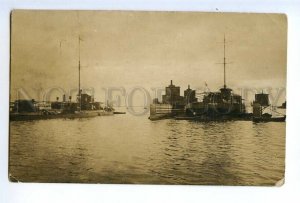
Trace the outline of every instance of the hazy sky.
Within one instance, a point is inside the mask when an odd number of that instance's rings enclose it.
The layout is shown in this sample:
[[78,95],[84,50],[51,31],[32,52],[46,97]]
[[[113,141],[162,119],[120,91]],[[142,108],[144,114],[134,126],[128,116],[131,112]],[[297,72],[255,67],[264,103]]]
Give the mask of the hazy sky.
[[189,84],[193,87],[204,87],[205,81],[211,90],[216,90],[223,85],[223,67],[219,64],[223,59],[223,38],[225,34],[228,41],[226,55],[228,62],[233,62],[227,66],[227,86],[234,88],[251,87],[261,88],[270,87],[285,87],[286,79],[287,22],[284,15],[270,14],[227,14],[188,12],[137,12],[103,11],[23,11],[19,10],[12,13],[11,87],[11,94],[14,99],[15,89],[22,87],[34,97],[33,89],[45,89],[53,87],[60,87],[66,90],[78,87],[78,36],[80,35],[83,41],[81,42],[82,88],[94,87],[96,96],[101,98],[102,88],[123,86],[127,88],[142,86],[148,89],[152,87],[164,87],[173,79],[174,83],[181,86],[182,92]]

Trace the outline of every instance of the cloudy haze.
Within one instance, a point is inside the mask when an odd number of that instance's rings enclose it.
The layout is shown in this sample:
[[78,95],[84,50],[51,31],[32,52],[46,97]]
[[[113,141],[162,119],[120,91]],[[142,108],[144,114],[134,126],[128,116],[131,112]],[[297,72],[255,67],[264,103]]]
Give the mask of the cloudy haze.
[[96,97],[103,99],[103,93],[102,88],[123,86],[127,89],[139,86],[149,89],[153,87],[165,87],[171,79],[184,90],[189,83],[193,87],[203,88],[206,81],[210,90],[216,90],[223,85],[223,67],[219,64],[223,59],[223,38],[225,33],[227,42],[226,57],[230,63],[227,67],[227,85],[233,89],[246,88],[286,87],[286,79],[287,22],[285,15],[271,14],[230,14],[183,12],[137,12],[103,11],[23,11],[19,10],[12,13],[11,86],[11,96],[14,100],[16,89],[23,88],[36,99],[35,89],[47,89],[53,87],[60,87],[66,90],[77,88],[78,80],[78,35],[82,37],[81,46],[81,82],[83,88],[94,87]]

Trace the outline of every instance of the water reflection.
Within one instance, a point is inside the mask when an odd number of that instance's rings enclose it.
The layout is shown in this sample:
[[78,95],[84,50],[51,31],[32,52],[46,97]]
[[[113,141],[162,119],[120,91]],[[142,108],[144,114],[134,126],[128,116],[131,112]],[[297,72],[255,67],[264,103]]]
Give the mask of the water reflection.
[[26,182],[74,182],[107,183],[173,184],[207,184],[236,185],[272,185],[284,176],[285,123],[273,123],[255,124],[245,121],[225,122],[211,122],[205,123],[189,121],[165,120],[152,122],[144,118],[125,115],[112,117],[99,117],[90,119],[72,120],[54,120],[11,123],[10,148],[10,173],[18,180]]

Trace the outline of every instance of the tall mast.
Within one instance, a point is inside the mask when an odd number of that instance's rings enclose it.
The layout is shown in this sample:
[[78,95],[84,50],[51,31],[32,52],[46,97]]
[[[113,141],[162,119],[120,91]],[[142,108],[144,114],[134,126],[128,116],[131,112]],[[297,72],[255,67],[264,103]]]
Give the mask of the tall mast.
[[79,111],[81,111],[81,85],[80,83],[81,77],[80,73],[81,69],[80,71],[81,67],[80,58],[81,58],[80,53],[80,45],[81,41],[80,34],[80,24],[79,17],[79,13],[77,10],[76,15],[77,15],[78,29],[79,33],[78,34],[78,74],[79,72],[78,78],[79,76],[78,80],[79,78],[78,83],[78,97],[79,107]]
[[224,69],[224,88],[226,88],[226,49],[225,48],[226,44],[225,33],[224,35],[224,59],[223,63]]
[[80,78],[81,80],[80,75],[80,71],[81,67],[80,60],[80,43],[81,39],[79,34],[78,41],[79,48],[78,57],[78,64],[79,78],[78,84],[79,90],[79,94],[78,92],[79,98],[79,111],[81,111],[81,89],[80,84],[81,86],[80,82]]

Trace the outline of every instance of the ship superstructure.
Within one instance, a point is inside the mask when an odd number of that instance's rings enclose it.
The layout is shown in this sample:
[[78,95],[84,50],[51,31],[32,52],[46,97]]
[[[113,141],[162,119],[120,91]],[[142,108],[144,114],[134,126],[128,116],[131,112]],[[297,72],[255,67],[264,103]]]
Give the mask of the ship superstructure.
[[247,113],[245,104],[241,95],[233,93],[233,90],[226,85],[226,66],[228,63],[226,60],[226,40],[224,34],[223,49],[224,56],[222,64],[223,66],[223,87],[218,90],[220,91],[208,91],[199,93],[202,97],[201,101],[198,102],[196,90],[191,89],[189,84],[184,92],[184,96],[180,96],[180,87],[173,85],[172,79],[170,85],[166,87],[166,94],[162,96],[162,103],[156,97],[150,107],[150,115],[149,119],[153,120],[165,118],[173,118],[181,120],[196,120],[201,121],[224,120],[252,120],[257,122],[264,121],[262,122],[273,121],[285,121],[285,115],[278,117],[272,117],[272,115],[263,113],[263,111],[269,106],[268,94],[261,93],[255,95],[255,100],[253,103],[253,113]]
[[[274,108],[275,107],[271,105],[269,99],[269,94],[267,94],[263,92],[256,94],[255,95],[255,99],[252,104],[253,112],[253,116],[252,120],[255,122],[267,122],[271,121],[276,122],[281,122],[285,121],[286,117],[286,116],[281,113],[272,108]],[[269,109],[270,113],[266,112],[267,109]],[[272,115],[276,112],[277,116]]]
[[[180,87],[176,87],[171,83],[166,89],[166,95],[163,96],[163,100],[161,104],[157,102],[159,100],[155,98],[153,105],[151,105],[150,119],[155,119],[163,116],[164,112],[167,117],[173,116],[178,119],[192,119],[207,120],[224,119],[247,118],[250,116],[246,112],[245,103],[244,105],[242,95],[234,94],[232,89],[227,87],[226,80],[226,66],[228,63],[226,60],[226,40],[224,35],[223,50],[224,55],[222,64],[223,66],[223,77],[224,83],[222,88],[215,92],[210,91],[201,93],[203,96],[202,101],[198,101],[196,97],[196,91],[191,89],[189,85],[188,88],[184,93],[183,97],[180,96]],[[161,109],[169,109],[165,111]],[[162,106],[168,104],[167,106]],[[174,93],[170,94],[169,92]]]

